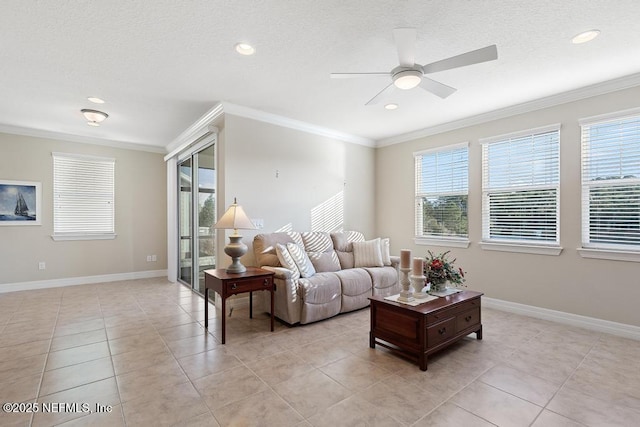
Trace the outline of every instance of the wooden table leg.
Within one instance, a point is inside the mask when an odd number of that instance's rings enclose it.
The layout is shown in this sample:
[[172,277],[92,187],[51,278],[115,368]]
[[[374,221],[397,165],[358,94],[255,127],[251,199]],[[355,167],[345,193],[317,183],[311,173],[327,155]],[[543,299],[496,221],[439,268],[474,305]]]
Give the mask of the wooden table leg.
[[225,340],[226,322],[226,298],[221,298],[222,300],[221,305],[222,303],[222,325],[221,323],[222,331],[222,344],[225,344]]
[[205,318],[204,322],[205,328],[206,330],[208,327],[208,295],[209,289],[205,287],[204,299],[205,309]]
[[250,291],[250,317],[252,320],[252,291]]
[[275,331],[274,330],[274,291],[272,286],[271,291],[271,302],[270,306],[271,310],[271,332]]

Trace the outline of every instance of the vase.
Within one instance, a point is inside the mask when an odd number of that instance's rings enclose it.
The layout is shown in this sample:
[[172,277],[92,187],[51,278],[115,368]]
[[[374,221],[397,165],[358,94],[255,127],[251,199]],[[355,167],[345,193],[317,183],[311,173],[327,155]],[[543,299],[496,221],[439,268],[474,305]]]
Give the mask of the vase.
[[448,282],[442,282],[444,283],[434,284],[432,282],[431,287],[431,291],[440,292],[445,291],[448,287]]

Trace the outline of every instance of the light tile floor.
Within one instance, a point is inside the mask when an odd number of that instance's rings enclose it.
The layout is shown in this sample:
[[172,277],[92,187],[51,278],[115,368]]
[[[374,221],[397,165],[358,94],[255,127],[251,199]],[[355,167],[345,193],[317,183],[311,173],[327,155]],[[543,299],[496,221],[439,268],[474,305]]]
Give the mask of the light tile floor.
[[[365,309],[309,325],[292,327],[276,322],[276,331],[270,334],[268,315],[260,313],[249,319],[247,307],[237,307],[227,322],[227,345],[220,345],[220,314],[212,306],[209,333],[203,329],[204,301],[185,287],[159,278],[0,294],[0,402],[38,403],[39,413],[0,413],[0,425],[127,426],[390,426],[640,426],[640,342],[499,311],[483,309],[484,340],[476,341],[474,334],[430,359],[428,372],[382,348],[368,348],[369,310]],[[96,412],[96,405],[110,406],[112,411]]]

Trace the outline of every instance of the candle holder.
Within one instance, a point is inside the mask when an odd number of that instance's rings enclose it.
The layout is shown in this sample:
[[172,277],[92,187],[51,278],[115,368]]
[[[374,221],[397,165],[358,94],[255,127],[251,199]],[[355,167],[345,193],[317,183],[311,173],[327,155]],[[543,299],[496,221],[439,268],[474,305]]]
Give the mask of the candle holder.
[[410,302],[415,300],[413,296],[413,292],[411,291],[409,278],[408,277],[408,273],[412,270],[408,267],[406,268],[400,267],[399,269],[401,273],[400,279],[400,283],[402,287],[401,291],[398,298],[398,301],[406,302]]
[[412,295],[417,299],[427,298],[429,295],[421,290],[425,287],[425,281],[426,277],[423,275],[411,275],[410,277],[411,285],[415,291]]

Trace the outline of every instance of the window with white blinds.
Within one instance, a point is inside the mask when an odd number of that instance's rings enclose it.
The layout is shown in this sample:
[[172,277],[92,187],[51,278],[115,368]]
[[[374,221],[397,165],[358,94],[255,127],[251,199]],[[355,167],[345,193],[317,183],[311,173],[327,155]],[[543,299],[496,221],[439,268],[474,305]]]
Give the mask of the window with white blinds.
[[483,216],[483,241],[488,242],[531,245],[559,245],[559,142],[560,124],[482,140],[483,190],[482,212]]
[[588,248],[635,250],[640,251],[640,115],[596,121],[584,120],[580,122],[582,130],[582,224],[583,247]]
[[415,153],[415,199],[416,207],[415,218],[416,238],[422,237],[447,240],[468,240],[468,218],[467,211],[468,189],[468,143]]
[[54,205],[53,209],[54,221],[54,233],[53,238],[57,240],[72,239],[110,239],[115,237],[114,214],[114,191],[115,159],[62,153],[53,153],[53,161],[54,181],[53,185]]

